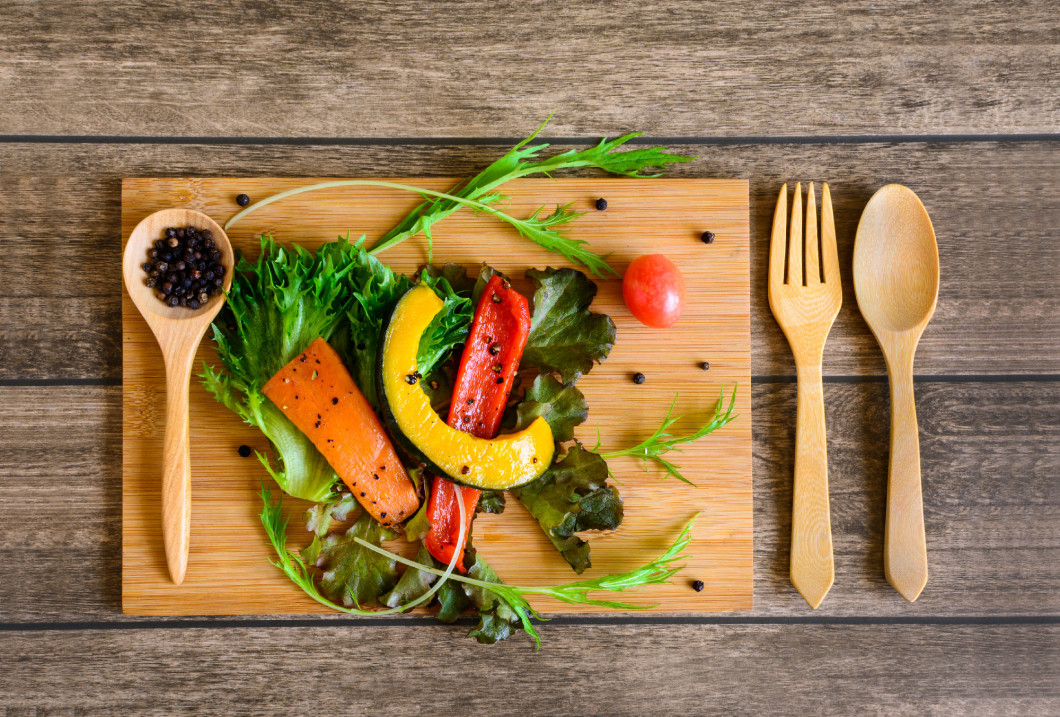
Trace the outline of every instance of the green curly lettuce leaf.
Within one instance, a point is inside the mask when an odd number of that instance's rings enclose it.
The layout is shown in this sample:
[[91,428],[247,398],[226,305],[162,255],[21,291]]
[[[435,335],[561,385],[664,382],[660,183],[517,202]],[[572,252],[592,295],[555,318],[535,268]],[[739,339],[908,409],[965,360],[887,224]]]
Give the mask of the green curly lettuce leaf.
[[[261,253],[254,264],[240,256],[224,309],[213,324],[213,336],[221,368],[205,366],[202,376],[206,389],[244,421],[262,431],[272,444],[275,465],[263,454],[257,456],[281,488],[290,495],[315,502],[327,501],[333,494],[338,477],[312,444],[261,392],[269,379],[317,338],[333,339],[352,301],[350,284],[382,270],[364,252],[362,242],[352,243],[344,239],[323,246],[314,254],[295,244],[288,248],[276,244],[270,236],[261,236]],[[358,274],[358,267],[368,267]]]

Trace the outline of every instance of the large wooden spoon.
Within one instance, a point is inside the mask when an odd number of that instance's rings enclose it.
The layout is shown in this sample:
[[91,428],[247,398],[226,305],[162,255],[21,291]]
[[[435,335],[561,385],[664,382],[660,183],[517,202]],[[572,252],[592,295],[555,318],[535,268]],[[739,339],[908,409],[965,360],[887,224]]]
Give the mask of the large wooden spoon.
[[913,371],[914,353],[921,335],[935,310],[939,285],[939,260],[935,233],[926,210],[915,193],[903,185],[891,184],[880,189],[868,202],[858,226],[854,248],[853,275],[858,307],[881,347],[889,373],[891,413],[890,453],[884,548],[885,577],[906,600],[915,602],[926,584],[928,573],[922,497],[918,430],[914,398]]
[[166,369],[166,412],[162,464],[162,525],[166,558],[170,575],[175,584],[183,582],[188,562],[190,535],[191,499],[189,441],[189,392],[190,376],[197,348],[205,332],[224,303],[224,294],[213,295],[201,308],[170,307],[156,296],[156,290],[146,286],[146,274],[142,266],[148,259],[148,251],[156,240],[165,238],[165,228],[193,226],[198,229],[209,229],[216,247],[222,254],[222,263],[225,267],[224,290],[230,289],[234,264],[233,249],[223,229],[205,214],[190,209],[168,209],[151,214],[139,223],[128,238],[123,257],[123,280],[132,300],[150,327],[160,346]]

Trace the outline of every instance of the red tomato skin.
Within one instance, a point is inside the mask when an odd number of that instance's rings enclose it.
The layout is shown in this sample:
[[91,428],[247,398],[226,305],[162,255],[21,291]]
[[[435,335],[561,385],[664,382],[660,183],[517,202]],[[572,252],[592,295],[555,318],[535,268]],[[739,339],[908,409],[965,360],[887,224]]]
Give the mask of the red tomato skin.
[[676,323],[683,313],[686,301],[686,288],[684,280],[677,266],[665,256],[660,254],[638,256],[629,266],[624,274],[622,286],[624,302],[634,316],[645,325],[655,328],[667,328]]

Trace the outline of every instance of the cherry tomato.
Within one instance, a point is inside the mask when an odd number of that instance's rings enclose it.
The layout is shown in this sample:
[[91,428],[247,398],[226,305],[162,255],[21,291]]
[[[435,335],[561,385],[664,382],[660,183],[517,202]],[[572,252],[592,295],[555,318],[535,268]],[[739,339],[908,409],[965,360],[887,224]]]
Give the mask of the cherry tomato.
[[652,254],[638,257],[628,267],[623,278],[623,296],[625,303],[633,315],[648,327],[665,328],[674,324],[681,316],[684,310],[686,289],[684,280],[677,266],[662,254]]

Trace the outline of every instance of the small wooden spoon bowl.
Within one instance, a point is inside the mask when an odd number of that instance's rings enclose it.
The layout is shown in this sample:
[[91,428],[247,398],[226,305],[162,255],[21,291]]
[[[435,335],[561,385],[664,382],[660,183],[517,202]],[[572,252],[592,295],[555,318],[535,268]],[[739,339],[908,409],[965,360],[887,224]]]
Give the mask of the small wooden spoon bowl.
[[155,212],[144,219],[135,227],[126,244],[123,256],[123,277],[126,289],[160,345],[166,369],[166,412],[163,454],[162,499],[162,525],[167,564],[173,583],[183,582],[189,555],[191,505],[188,406],[190,377],[197,348],[209,326],[224,304],[225,294],[215,294],[199,308],[171,307],[158,298],[155,290],[146,285],[147,276],[142,265],[149,261],[148,252],[156,240],[165,238],[166,228],[192,226],[199,230],[210,229],[215,246],[222,254],[221,262],[225,269],[223,289],[230,290],[235,262],[234,252],[224,230],[204,213],[188,209],[174,208]]

